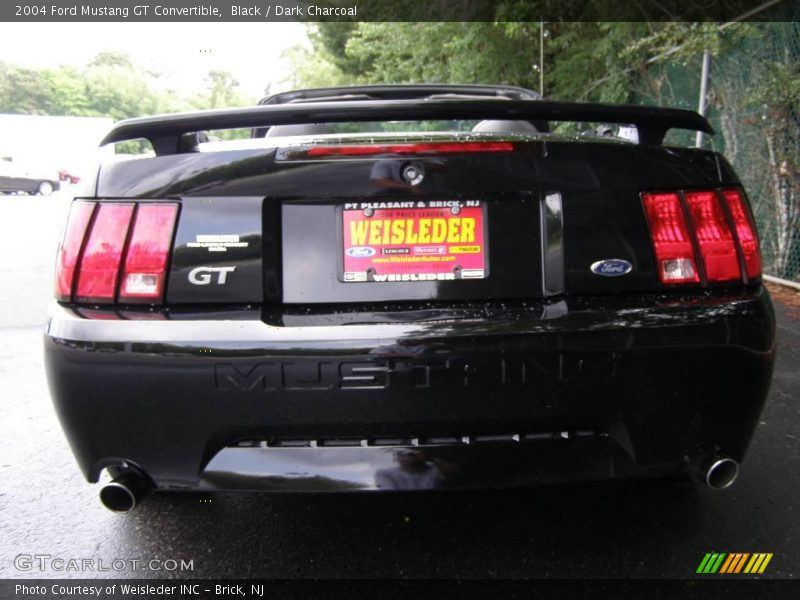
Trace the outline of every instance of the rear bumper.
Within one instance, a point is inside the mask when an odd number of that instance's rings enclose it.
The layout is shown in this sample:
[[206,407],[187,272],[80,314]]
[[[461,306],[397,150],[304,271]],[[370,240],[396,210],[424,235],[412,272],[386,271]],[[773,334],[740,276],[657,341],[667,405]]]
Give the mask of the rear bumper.
[[53,401],[79,465],[88,480],[96,481],[102,468],[126,461],[144,470],[159,487],[177,489],[419,489],[427,487],[484,487],[662,473],[680,466],[693,451],[716,449],[742,461],[768,391],[774,357],[774,316],[767,292],[762,289],[733,295],[686,298],[669,297],[601,298],[474,307],[404,308],[367,313],[266,314],[261,311],[207,311],[190,314],[84,311],[53,305],[45,339],[47,373]]

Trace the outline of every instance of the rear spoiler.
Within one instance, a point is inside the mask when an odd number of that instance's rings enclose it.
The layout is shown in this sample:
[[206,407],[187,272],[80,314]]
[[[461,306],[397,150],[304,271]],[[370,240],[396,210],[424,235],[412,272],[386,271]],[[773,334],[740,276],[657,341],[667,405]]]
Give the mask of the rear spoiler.
[[358,101],[271,105],[176,114],[138,118],[121,121],[102,140],[101,145],[143,138],[149,140],[158,156],[192,151],[197,142],[196,132],[215,130],[300,124],[366,121],[475,119],[586,122],[611,123],[637,126],[641,144],[660,145],[667,131],[673,128],[687,129],[713,134],[714,130],[705,118],[694,111],[633,105],[619,105],[568,103],[533,100],[525,101],[493,100],[409,100],[373,101]]

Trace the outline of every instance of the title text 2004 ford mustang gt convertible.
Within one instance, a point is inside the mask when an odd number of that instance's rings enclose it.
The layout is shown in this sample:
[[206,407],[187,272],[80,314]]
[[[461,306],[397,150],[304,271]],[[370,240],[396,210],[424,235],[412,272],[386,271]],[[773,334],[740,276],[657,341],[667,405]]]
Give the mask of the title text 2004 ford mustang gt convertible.
[[[150,490],[400,490],[522,486],[551,481],[664,475],[691,469],[713,489],[733,483],[768,392],[774,355],[774,315],[761,276],[758,240],[745,192],[729,164],[716,152],[667,146],[663,138],[673,128],[713,133],[707,121],[693,112],[659,108],[546,102],[524,89],[494,86],[373,86],[291,92],[268,98],[256,107],[136,119],[118,123],[104,143],[147,139],[154,153],[101,166],[91,196],[74,200],[58,256],[55,297],[46,333],[46,363],[53,401],[82,472],[93,483],[105,469],[114,480],[102,488],[101,500],[113,510],[129,510]],[[247,129],[249,138],[221,142],[214,131]]]

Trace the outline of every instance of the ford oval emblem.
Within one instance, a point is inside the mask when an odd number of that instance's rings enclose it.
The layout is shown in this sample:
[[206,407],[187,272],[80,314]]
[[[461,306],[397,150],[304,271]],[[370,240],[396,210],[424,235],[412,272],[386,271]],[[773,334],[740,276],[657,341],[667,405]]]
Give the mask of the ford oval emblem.
[[633,265],[628,261],[621,259],[608,259],[593,263],[590,268],[592,272],[598,275],[608,277],[615,277],[625,275],[629,273],[633,269]]
[[351,247],[347,249],[348,256],[356,258],[367,257],[372,256],[376,254],[375,248],[363,246],[365,247]]

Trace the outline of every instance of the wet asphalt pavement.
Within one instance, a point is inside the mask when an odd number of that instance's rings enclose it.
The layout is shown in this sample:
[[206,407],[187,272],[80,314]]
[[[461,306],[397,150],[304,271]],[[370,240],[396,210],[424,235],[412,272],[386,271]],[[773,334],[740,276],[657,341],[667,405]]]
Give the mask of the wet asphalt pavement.
[[[23,577],[518,577],[691,577],[706,551],[775,553],[764,577],[800,577],[800,309],[779,305],[779,356],[771,394],[737,484],[730,490],[712,493],[687,481],[636,481],[557,486],[511,492],[356,495],[155,495],[127,516],[110,512],[100,506],[97,486],[87,485],[78,472],[51,406],[43,373],[41,334],[51,287],[51,267],[66,198],[0,197],[0,440],[0,578]],[[65,559],[90,559],[97,569],[119,559],[192,561],[192,570],[134,570],[129,565],[120,571],[80,572],[44,568],[14,558],[33,554]]]

